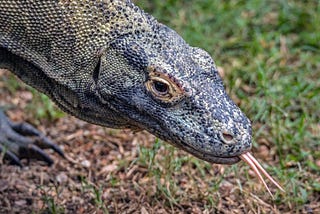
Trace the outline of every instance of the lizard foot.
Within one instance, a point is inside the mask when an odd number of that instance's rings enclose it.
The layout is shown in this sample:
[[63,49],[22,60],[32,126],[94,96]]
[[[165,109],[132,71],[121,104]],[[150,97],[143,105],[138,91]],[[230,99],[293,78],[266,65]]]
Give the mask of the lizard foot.
[[64,157],[63,151],[55,144],[46,137],[39,131],[31,125],[26,123],[14,123],[7,118],[4,113],[0,109],[0,155],[3,154],[4,158],[9,160],[13,164],[17,165],[22,166],[21,159],[24,158],[30,158],[45,161],[49,166],[53,164],[53,161],[42,149],[51,148],[61,156]]

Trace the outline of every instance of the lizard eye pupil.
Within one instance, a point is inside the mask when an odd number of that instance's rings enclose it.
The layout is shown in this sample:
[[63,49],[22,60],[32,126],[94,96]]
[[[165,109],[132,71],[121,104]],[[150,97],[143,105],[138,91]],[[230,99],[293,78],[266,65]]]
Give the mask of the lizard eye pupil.
[[162,82],[158,81],[154,81],[153,86],[156,92],[158,92],[160,94],[164,94],[168,93],[169,89],[169,86],[166,84]]

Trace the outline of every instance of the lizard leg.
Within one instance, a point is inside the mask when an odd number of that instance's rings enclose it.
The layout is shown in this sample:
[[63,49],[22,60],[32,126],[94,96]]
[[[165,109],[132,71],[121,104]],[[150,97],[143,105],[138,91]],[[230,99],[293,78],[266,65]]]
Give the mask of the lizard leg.
[[29,124],[25,123],[14,123],[9,120],[0,109],[0,153],[4,155],[4,158],[10,160],[14,164],[21,166],[23,164],[19,161],[23,158],[30,158],[45,161],[48,165],[52,165],[53,161],[42,149],[51,148],[61,156],[64,157],[63,151],[55,144],[46,137],[39,131],[35,128]]

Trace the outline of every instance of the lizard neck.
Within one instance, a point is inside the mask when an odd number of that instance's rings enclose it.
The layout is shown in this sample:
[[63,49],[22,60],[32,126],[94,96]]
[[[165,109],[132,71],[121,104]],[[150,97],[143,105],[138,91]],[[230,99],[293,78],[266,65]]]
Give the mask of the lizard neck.
[[[26,83],[50,96],[63,110],[80,118],[84,115],[82,111],[86,111],[87,106],[82,104],[89,99],[84,96],[84,91],[88,91],[92,83],[94,69],[99,62],[100,51],[107,48],[112,41],[126,34],[138,34],[139,32],[150,31],[156,21],[129,1],[121,0],[103,0],[94,1],[90,0],[78,1],[74,0],[66,1],[30,1],[25,5],[23,1],[13,0],[7,5],[13,5],[18,8],[0,8],[0,49],[10,57],[3,59],[0,63],[4,64]],[[87,104],[92,106],[97,104],[93,93],[92,98]],[[95,111],[90,115],[83,119],[93,123],[90,118],[94,118]],[[120,122],[114,126],[120,127],[124,123]],[[94,109],[104,109],[101,106]],[[108,124],[101,125],[113,126]]]

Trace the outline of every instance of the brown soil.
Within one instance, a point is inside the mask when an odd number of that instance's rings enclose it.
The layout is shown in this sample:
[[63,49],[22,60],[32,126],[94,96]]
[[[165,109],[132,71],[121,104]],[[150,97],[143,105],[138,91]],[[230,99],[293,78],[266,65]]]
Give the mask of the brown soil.
[[[267,194],[263,187],[254,176],[250,170],[248,175],[245,171],[237,172],[239,168],[244,168],[244,164],[240,163],[238,168],[229,166],[210,164],[201,161],[162,143],[152,164],[141,155],[141,151],[145,148],[152,148],[156,139],[146,132],[133,133],[129,130],[113,130],[89,124],[68,116],[51,121],[47,119],[35,120],[33,114],[23,111],[31,102],[34,96],[24,86],[19,88],[15,93],[9,91],[7,85],[8,72],[0,70],[0,91],[0,106],[9,105],[16,106],[6,112],[13,121],[25,121],[33,123],[38,120],[37,128],[42,131],[64,149],[67,158],[63,159],[51,151],[46,150],[55,161],[54,165],[50,167],[46,166],[43,162],[34,160],[23,161],[25,167],[21,168],[6,164],[0,164],[0,213],[49,213],[55,210],[58,213],[194,213],[280,213],[280,210],[287,210],[290,214],[290,208],[278,202],[278,206]],[[319,210],[317,201],[306,206],[302,211]],[[264,158],[269,153],[267,146],[259,156]],[[268,164],[272,165],[273,157],[269,157]],[[249,178],[255,182],[246,183]]]

